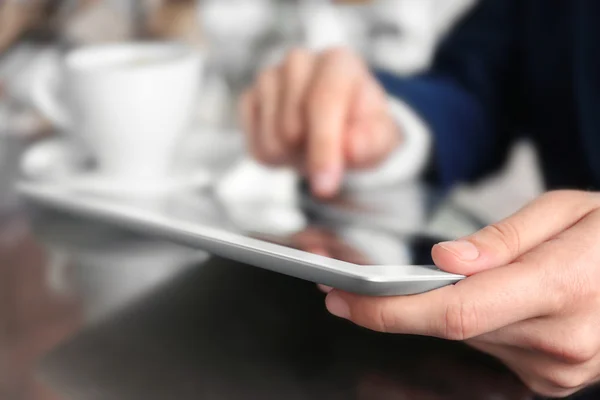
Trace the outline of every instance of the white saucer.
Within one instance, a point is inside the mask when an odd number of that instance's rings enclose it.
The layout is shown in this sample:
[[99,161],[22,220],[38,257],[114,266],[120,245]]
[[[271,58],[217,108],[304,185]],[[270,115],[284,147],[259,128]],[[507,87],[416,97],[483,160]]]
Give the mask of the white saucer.
[[33,146],[23,154],[21,164],[21,172],[26,181],[57,185],[69,190],[91,193],[114,197],[142,197],[164,195],[179,191],[205,188],[213,183],[213,177],[210,172],[199,167],[184,169],[180,168],[167,178],[158,180],[122,180],[103,175],[100,171],[91,170],[85,167],[86,157],[63,139],[59,138],[45,141]]
[[111,196],[140,197],[153,196],[194,189],[198,189],[209,186],[213,181],[209,173],[205,171],[196,171],[171,177],[169,179],[153,181],[126,181],[116,179],[102,175],[93,171],[91,171],[69,176],[64,176],[59,179],[51,182],[72,190]]

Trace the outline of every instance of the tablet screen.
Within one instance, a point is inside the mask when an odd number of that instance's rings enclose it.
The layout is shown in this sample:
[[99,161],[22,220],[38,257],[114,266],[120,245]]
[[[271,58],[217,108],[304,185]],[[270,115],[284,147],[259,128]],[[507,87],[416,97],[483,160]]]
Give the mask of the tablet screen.
[[[44,203],[53,205],[68,211],[78,209],[80,214],[101,214],[112,218],[113,222],[118,222],[121,214],[126,221],[118,225],[126,228],[131,224],[151,227],[153,221],[163,227],[171,227],[176,231],[195,231],[206,228],[211,228],[232,236],[225,236],[234,243],[240,237],[250,238],[356,265],[385,266],[432,266],[431,249],[435,244],[454,237],[432,234],[421,228],[428,224],[428,217],[432,212],[419,207],[427,202],[420,203],[413,198],[406,206],[394,196],[387,206],[382,196],[374,196],[378,205],[374,208],[365,207],[365,203],[344,201],[325,204],[302,201],[300,205],[239,202],[223,203],[207,192],[179,194],[166,198],[146,199],[112,198],[80,193],[70,193],[61,188],[48,190],[30,186],[27,190],[28,196]],[[150,228],[140,230],[151,235],[157,234]]]
[[329,218],[323,207],[317,206],[288,206],[269,204],[222,204],[210,197],[193,197],[188,199],[178,198],[163,210],[174,218],[213,227],[287,247],[359,265],[432,265],[431,250],[434,245],[445,239],[440,236],[423,234],[415,230],[405,229],[401,232],[391,230],[373,223],[364,223],[364,218]]

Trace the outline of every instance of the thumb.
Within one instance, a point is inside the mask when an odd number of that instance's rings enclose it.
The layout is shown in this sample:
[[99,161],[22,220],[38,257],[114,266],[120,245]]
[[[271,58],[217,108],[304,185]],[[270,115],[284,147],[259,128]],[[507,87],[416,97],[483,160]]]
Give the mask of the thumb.
[[381,115],[367,120],[355,122],[348,131],[348,136],[346,140],[346,161],[349,168],[359,169],[375,167],[387,158],[398,146],[401,142],[401,135],[396,124],[389,115]]
[[490,225],[470,236],[454,241],[437,244],[432,251],[432,256],[436,265],[445,271],[469,276],[485,270],[507,265],[519,257],[568,228],[600,206],[600,199],[597,194],[573,191],[558,191],[547,193],[503,221]]

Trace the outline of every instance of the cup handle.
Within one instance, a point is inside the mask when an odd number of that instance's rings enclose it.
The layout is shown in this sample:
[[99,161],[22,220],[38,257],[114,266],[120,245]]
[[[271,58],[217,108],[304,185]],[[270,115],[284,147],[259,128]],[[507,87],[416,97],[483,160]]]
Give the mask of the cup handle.
[[67,111],[65,106],[58,99],[53,86],[53,81],[59,74],[58,68],[50,64],[41,67],[34,79],[31,93],[33,105],[47,118],[58,128],[62,130],[68,129],[71,125],[71,118]]

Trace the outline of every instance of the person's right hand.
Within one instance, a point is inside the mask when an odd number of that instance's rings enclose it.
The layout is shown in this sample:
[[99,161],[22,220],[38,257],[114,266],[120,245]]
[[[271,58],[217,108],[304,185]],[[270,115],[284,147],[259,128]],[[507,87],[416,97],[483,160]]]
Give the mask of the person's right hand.
[[251,154],[260,162],[274,166],[293,166],[307,177],[314,194],[321,197],[331,197],[337,193],[346,170],[375,167],[387,157],[400,142],[400,135],[391,114],[386,96],[382,88],[360,58],[349,50],[336,49],[317,54],[304,50],[293,50],[286,58],[282,64],[266,70],[259,76],[254,86],[245,93],[241,102],[242,121]]

